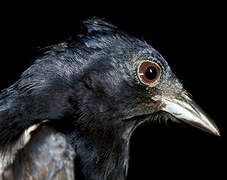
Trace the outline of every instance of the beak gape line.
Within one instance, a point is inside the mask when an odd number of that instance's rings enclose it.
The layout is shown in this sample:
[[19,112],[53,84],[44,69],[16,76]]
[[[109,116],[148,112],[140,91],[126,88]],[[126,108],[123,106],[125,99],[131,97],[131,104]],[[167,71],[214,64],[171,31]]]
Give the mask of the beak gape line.
[[215,124],[206,114],[192,99],[185,94],[178,98],[177,97],[161,96],[156,96],[152,99],[157,100],[162,102],[163,104],[162,110],[169,113],[178,119],[193,126],[201,129],[207,132],[215,135],[220,136],[219,130]]

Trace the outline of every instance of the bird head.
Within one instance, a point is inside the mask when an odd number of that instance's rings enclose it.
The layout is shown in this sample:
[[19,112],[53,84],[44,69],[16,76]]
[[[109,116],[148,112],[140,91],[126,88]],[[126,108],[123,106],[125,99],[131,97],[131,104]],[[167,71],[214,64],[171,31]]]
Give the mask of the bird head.
[[[102,124],[114,126],[127,127],[125,124],[129,122],[134,123],[134,127],[136,127],[144,122],[162,117],[163,118],[184,122],[213,134],[219,135],[219,131],[214,123],[192,99],[190,94],[183,88],[183,86],[171,69],[166,60],[151,46],[145,42],[130,36],[120,31],[114,26],[99,19],[95,18],[84,22],[88,30],[88,36],[81,36],[83,46],[86,50],[87,56],[86,63],[82,63],[82,70],[76,82],[77,90],[77,94],[73,97],[77,97],[75,101],[79,110],[79,117],[82,113],[82,121],[94,126],[94,124]],[[81,53],[83,49],[79,43]],[[72,43],[72,47],[75,48],[75,43]]]

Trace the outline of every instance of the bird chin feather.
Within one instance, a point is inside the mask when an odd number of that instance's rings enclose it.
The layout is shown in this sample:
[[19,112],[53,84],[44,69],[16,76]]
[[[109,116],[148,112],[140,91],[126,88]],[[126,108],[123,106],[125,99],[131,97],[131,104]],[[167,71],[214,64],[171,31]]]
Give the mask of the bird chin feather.
[[135,121],[135,119],[138,123],[137,122],[137,127],[142,124],[147,123],[159,123],[164,124],[168,126],[169,126],[170,121],[171,122],[176,123],[182,123],[182,121],[181,121],[175,117],[171,114],[167,112],[163,111],[159,111],[151,114],[139,116],[131,118],[130,121]]
[[160,112],[153,113],[151,117],[148,120],[148,122],[152,122],[152,123],[154,122],[163,123],[167,125],[167,127],[170,121],[176,123],[182,123],[182,122],[171,114],[164,111],[158,111]]

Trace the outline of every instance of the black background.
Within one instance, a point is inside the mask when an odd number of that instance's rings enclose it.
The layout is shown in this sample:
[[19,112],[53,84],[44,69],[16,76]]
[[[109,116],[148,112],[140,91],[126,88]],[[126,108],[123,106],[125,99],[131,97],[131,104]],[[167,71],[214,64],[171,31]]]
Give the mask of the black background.
[[14,82],[25,69],[29,66],[32,59],[39,54],[40,47],[41,48],[61,42],[65,39],[76,34],[79,30],[80,22],[94,16],[105,18],[127,32],[135,36],[145,40],[155,48],[163,55],[170,65],[175,73],[183,83],[185,88],[190,92],[198,103],[212,118],[216,123],[220,130],[222,137],[216,137],[185,125],[170,123],[168,127],[163,123],[152,123],[141,126],[137,130],[133,135],[131,141],[131,149],[128,178],[129,180],[138,177],[142,179],[160,179],[165,177],[179,179],[189,178],[193,179],[209,177],[217,179],[224,178],[224,168],[226,165],[226,150],[225,146],[226,140],[226,90],[225,86],[226,82],[225,50],[226,46],[224,25],[226,21],[225,15],[221,4],[214,3],[174,3],[134,2],[123,3],[106,1],[101,3],[96,2],[70,3],[65,1],[64,3],[36,3],[16,4],[12,2],[6,5],[2,5],[0,27],[1,31],[0,82],[0,89],[6,88]]

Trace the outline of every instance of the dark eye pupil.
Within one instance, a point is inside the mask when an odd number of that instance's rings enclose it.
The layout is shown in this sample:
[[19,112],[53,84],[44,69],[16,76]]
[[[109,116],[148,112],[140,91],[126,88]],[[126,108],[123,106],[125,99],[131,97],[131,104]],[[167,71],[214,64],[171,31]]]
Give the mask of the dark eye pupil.
[[147,67],[147,68],[145,72],[146,79],[147,77],[149,80],[153,80],[157,75],[157,73],[158,73],[156,68],[154,66],[151,66]]

